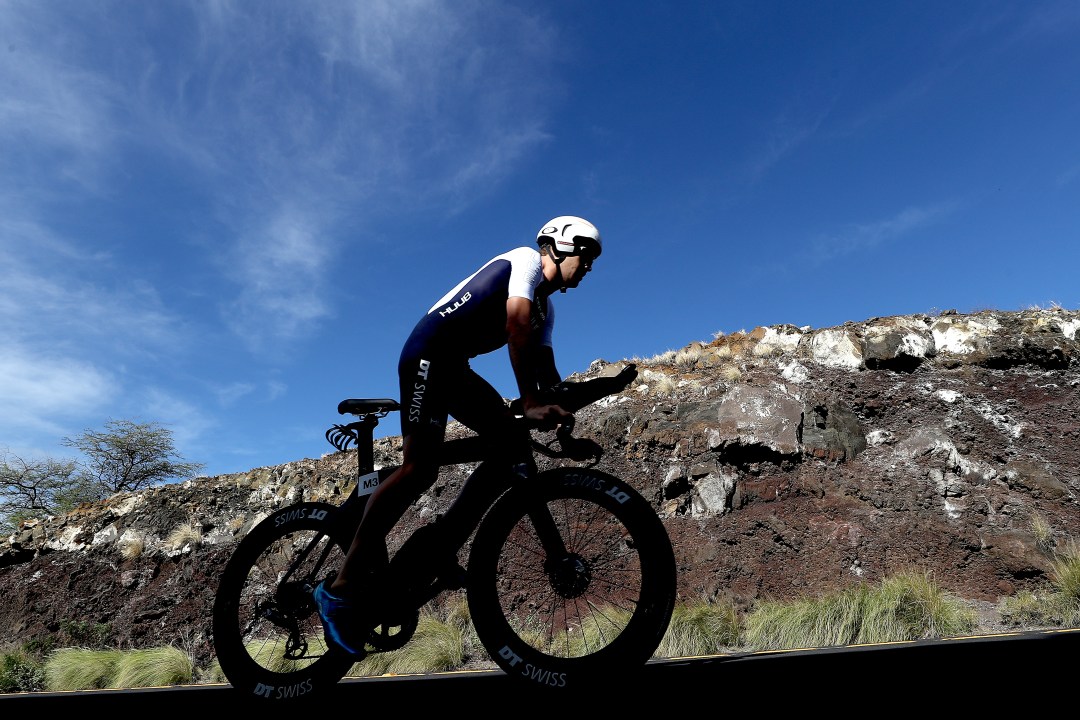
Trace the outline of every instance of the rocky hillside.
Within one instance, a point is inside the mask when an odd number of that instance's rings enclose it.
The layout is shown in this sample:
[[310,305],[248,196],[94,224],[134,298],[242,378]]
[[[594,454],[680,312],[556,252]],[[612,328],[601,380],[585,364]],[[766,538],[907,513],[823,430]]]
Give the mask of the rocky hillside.
[[[656,505],[676,546],[682,599],[731,597],[747,608],[757,599],[814,595],[913,569],[929,571],[942,587],[987,609],[1016,592],[1045,588],[1053,550],[1080,536],[1080,341],[1080,312],[1056,309],[885,317],[824,329],[776,325],[723,336],[649,359],[633,358],[641,372],[630,388],[578,413],[578,434],[594,438],[607,449],[599,467],[631,481]],[[304,499],[339,500],[351,487],[356,469],[352,455],[335,452],[323,457],[123,494],[48,521],[28,524],[0,542],[0,626],[11,643],[55,633],[74,622],[106,625],[121,648],[175,643],[193,650],[202,663],[211,657],[210,610],[219,572],[238,539],[272,509]],[[446,507],[467,468],[447,473],[402,522],[405,531]],[[625,360],[598,360],[572,380],[617,372]],[[391,465],[399,455],[398,437],[378,441],[379,462]]]

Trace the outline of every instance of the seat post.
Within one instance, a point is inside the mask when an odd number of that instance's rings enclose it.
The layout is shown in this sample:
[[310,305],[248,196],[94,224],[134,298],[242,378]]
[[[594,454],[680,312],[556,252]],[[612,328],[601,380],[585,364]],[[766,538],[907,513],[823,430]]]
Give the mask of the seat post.
[[355,429],[357,441],[357,458],[358,462],[357,471],[358,478],[374,471],[374,458],[373,437],[374,429],[378,424],[378,416],[374,414],[367,414],[349,426]]

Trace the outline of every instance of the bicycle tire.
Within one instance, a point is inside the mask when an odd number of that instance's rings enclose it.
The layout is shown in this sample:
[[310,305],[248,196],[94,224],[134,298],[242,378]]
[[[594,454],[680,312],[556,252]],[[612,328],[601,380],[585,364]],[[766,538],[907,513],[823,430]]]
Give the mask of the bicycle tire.
[[239,544],[223,570],[213,609],[213,640],[220,668],[231,685],[245,695],[268,701],[287,701],[306,696],[339,681],[355,661],[335,645],[327,644],[311,593],[314,585],[340,567],[352,538],[341,537],[328,520],[338,508],[324,503],[299,503],[277,511],[256,525]]
[[[677,591],[676,565],[670,539],[656,511],[637,491],[616,477],[593,468],[564,468],[548,469],[527,484],[512,489],[497,501],[479,526],[468,560],[467,601],[477,635],[494,662],[507,673],[544,688],[595,687],[596,680],[645,665],[660,644],[670,622]],[[556,522],[569,555],[554,564],[546,560],[528,510],[541,502]]]

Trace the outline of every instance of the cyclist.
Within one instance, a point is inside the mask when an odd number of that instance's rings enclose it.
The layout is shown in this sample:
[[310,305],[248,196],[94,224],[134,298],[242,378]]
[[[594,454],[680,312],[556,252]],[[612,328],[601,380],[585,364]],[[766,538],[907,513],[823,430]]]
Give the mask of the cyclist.
[[386,537],[411,504],[438,479],[438,456],[449,415],[490,441],[501,451],[500,466],[507,470],[532,462],[526,439],[510,435],[512,412],[497,390],[468,366],[471,358],[507,346],[522,404],[522,413],[532,426],[550,430],[572,418],[572,414],[554,402],[548,390],[560,382],[552,347],[554,312],[551,294],[578,286],[603,248],[598,228],[579,216],[559,216],[546,223],[536,235],[539,250],[522,246],[495,257],[450,290],[420,319],[405,343],[398,363],[404,462],[372,493],[343,565],[335,578],[326,579],[315,588],[315,596],[326,637],[353,655],[360,655],[377,607],[380,576],[386,565]]

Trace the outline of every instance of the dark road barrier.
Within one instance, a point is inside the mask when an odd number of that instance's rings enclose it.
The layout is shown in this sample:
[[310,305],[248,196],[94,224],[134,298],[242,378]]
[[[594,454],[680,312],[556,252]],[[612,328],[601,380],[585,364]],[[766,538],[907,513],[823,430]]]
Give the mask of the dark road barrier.
[[734,703],[764,710],[818,710],[853,714],[859,703],[888,703],[899,709],[927,706],[940,712],[942,703],[957,710],[1000,709],[1011,700],[1022,700],[1030,710],[1069,687],[1076,677],[1075,663],[1080,645],[1080,629],[1031,632],[874,645],[747,653],[650,661],[641,671],[609,679],[588,689],[571,691],[532,687],[498,670],[346,679],[326,693],[286,703],[239,695],[230,685],[192,685],[171,687],[0,695],[0,713],[11,718],[14,711],[42,713],[73,711],[117,714],[162,712],[213,712],[215,716],[259,717],[294,716],[304,708],[329,702],[344,708],[382,708],[379,713],[463,710],[482,704],[486,712],[518,713],[553,712],[635,711],[635,716],[658,707],[677,712],[718,711]]

